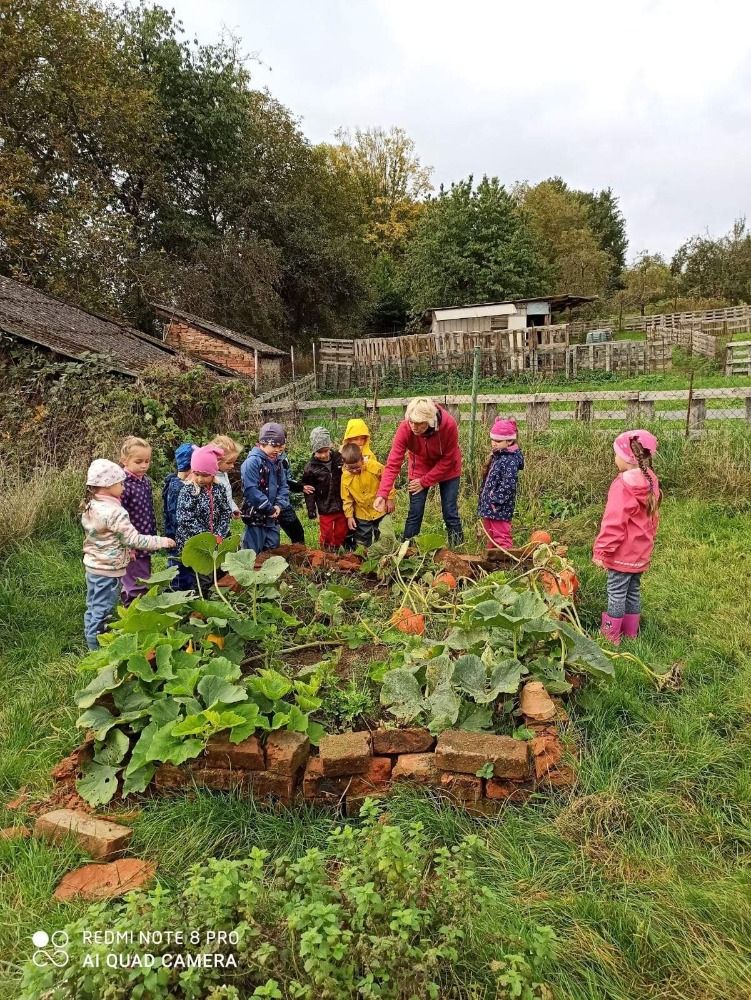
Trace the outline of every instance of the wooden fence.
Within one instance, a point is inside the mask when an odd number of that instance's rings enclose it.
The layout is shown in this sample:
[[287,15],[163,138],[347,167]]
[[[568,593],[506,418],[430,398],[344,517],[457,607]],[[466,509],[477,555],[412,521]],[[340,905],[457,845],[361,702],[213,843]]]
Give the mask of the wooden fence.
[[726,354],[725,375],[732,376],[744,375],[751,376],[751,340],[742,341],[728,342],[726,346]]
[[265,392],[255,397],[255,402],[259,404],[291,399],[304,400],[315,394],[317,387],[315,374],[310,374],[302,378]]
[[482,376],[499,378],[522,373],[564,378],[575,377],[580,370],[616,371],[634,375],[668,370],[673,346],[654,337],[649,341],[621,341],[595,345],[570,345],[567,325],[527,328],[522,330],[473,333],[462,332],[355,340],[321,341],[319,352],[319,387],[335,391],[348,391],[359,385],[369,389],[390,379],[405,383],[416,376],[442,372],[471,375],[475,349],[480,349],[480,372]]
[[[575,421],[589,425],[614,423],[636,426],[664,421],[693,432],[727,421],[745,421],[751,428],[751,386],[745,387],[695,390],[615,391],[592,391],[526,394],[478,394],[478,420],[489,428],[498,413],[526,424],[526,432],[546,431],[554,422]],[[376,426],[381,423],[395,423],[403,419],[408,397],[378,399],[357,398],[281,402],[264,405],[259,420],[278,419],[293,427],[306,421],[330,421],[332,433],[351,416],[363,416]],[[468,395],[434,395],[434,399],[445,407],[462,423],[471,420],[472,397]]]

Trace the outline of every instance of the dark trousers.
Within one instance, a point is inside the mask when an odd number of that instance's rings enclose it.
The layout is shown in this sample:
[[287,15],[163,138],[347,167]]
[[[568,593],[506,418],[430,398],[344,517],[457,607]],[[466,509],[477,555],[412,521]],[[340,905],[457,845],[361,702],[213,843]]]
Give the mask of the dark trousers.
[[[438,484],[440,495],[443,520],[446,525],[449,545],[454,546],[461,545],[464,539],[462,525],[458,509],[458,499],[460,476]],[[420,532],[429,490],[423,490],[418,493],[409,494],[410,499],[408,514],[405,524],[403,536],[405,540],[417,536]]]
[[354,532],[354,540],[357,545],[370,546],[372,542],[380,537],[380,532],[379,525],[383,517],[371,520],[356,518],[357,527]]
[[621,618],[625,615],[640,615],[641,607],[640,586],[641,574],[622,572],[614,570],[608,570],[607,579],[608,614],[613,618]]
[[295,510],[291,506],[281,510],[277,522],[279,526],[288,536],[292,543],[305,543],[305,538],[304,529],[299,519]]

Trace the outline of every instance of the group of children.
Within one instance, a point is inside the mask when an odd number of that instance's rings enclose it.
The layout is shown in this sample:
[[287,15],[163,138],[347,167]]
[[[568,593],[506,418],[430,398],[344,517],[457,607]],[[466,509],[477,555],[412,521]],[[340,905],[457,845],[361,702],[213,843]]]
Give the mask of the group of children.
[[[129,437],[122,443],[120,464],[97,458],[88,469],[86,505],[82,516],[87,593],[85,636],[89,649],[97,649],[98,639],[121,595],[125,607],[146,590],[144,582],[151,574],[151,552],[161,549],[172,550],[169,562],[177,568],[174,589],[192,589],[196,575],[179,560],[186,541],[201,532],[211,532],[220,540],[228,535],[232,518],[241,518],[245,525],[243,547],[260,552],[279,546],[281,526],[293,541],[304,541],[304,531],[290,502],[290,490],[303,493],[308,516],[319,521],[319,544],[328,549],[367,547],[378,537],[381,519],[395,509],[396,490],[392,488],[384,505],[375,506],[384,468],[371,450],[369,429],[362,419],[349,420],[340,451],[335,448],[328,429],[316,426],[310,435],[311,455],[299,483],[290,477],[284,428],[276,423],[265,423],[241,468],[243,507],[235,503],[229,476],[241,453],[241,446],[227,436],[218,436],[202,448],[186,442],[175,450],[176,471],[167,476],[162,491],[165,536],[157,535],[152,483],[147,474],[151,463],[151,447],[143,438]],[[608,570],[608,611],[602,615],[602,633],[613,642],[637,633],[639,627],[641,574],[648,567],[656,533],[660,488],[651,464],[658,442],[648,431],[638,430],[620,434],[613,444],[619,474],[611,486],[601,528],[594,546],[594,562]],[[515,421],[498,417],[490,430],[491,453],[483,473],[477,510],[490,548],[512,548],[512,528],[519,474],[525,465]]]

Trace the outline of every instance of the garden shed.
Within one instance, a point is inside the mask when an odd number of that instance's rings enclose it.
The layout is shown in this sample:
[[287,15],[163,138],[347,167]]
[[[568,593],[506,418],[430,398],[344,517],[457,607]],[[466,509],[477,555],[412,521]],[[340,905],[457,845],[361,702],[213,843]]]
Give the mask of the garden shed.
[[[212,321],[167,305],[154,303],[153,307],[163,326],[163,339],[166,344],[204,362],[212,363],[238,375],[253,379],[267,387],[272,387],[280,384],[282,359],[288,357],[288,353],[247,335],[238,333]],[[256,362],[259,370],[256,374]]]
[[430,333],[479,333],[503,330],[522,330],[534,326],[551,325],[553,312],[559,313],[593,301],[597,297],[562,294],[533,298],[479,303],[461,306],[440,307],[428,310],[424,317],[430,323]]

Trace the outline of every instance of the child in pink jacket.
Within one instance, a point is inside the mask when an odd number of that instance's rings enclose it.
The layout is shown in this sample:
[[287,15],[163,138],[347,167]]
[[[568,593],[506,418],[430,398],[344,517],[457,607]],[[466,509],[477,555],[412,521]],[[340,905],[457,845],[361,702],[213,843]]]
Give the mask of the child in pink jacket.
[[608,570],[607,588],[608,610],[602,614],[601,633],[615,645],[619,644],[622,636],[635,637],[639,630],[641,605],[640,594],[641,575],[649,566],[658,525],[658,510],[661,497],[658,479],[652,470],[652,459],[657,450],[658,440],[646,429],[623,432],[614,440],[615,463],[620,473],[611,484],[599,533],[593,546],[593,563]]

